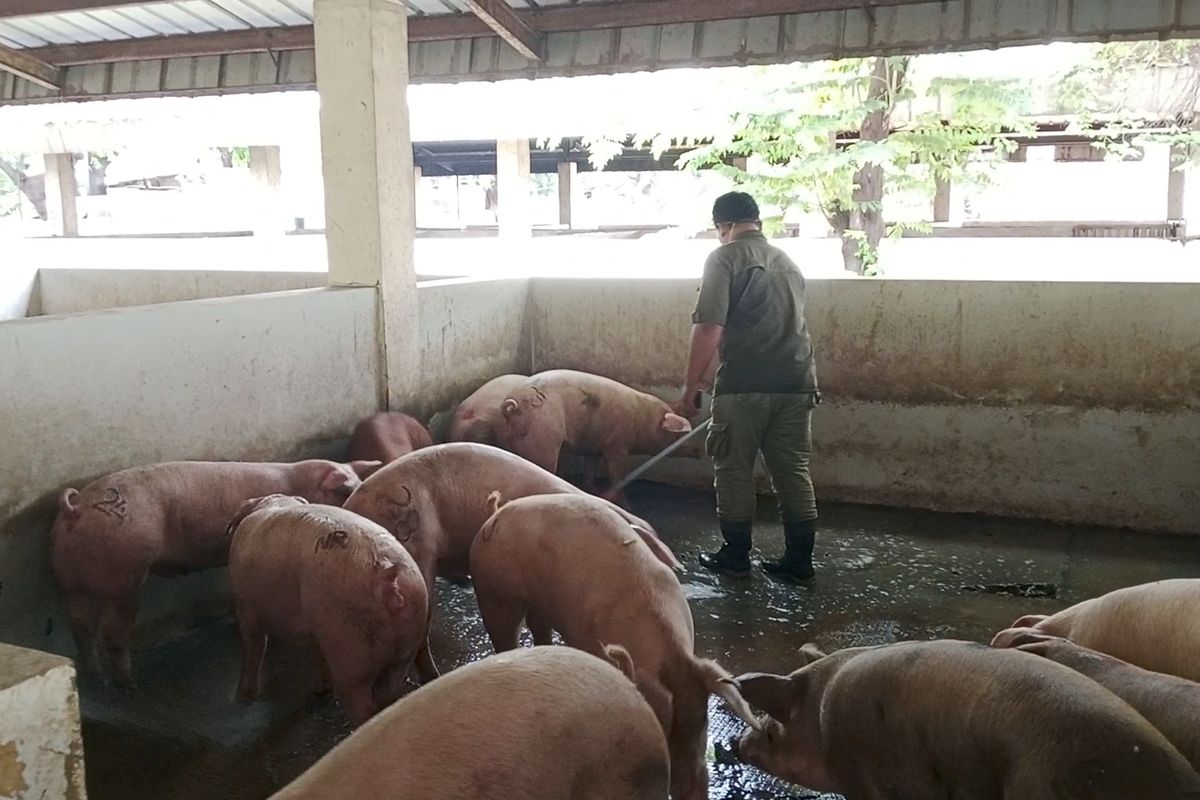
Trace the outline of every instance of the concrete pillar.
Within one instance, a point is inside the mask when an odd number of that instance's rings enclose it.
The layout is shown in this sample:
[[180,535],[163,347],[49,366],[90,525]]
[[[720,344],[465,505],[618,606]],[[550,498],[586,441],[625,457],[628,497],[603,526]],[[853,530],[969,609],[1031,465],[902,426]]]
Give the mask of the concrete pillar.
[[950,221],[951,215],[952,185],[949,180],[941,179],[936,182],[935,194],[933,204],[933,221],[936,223],[945,223]]
[[532,213],[529,181],[530,171],[530,151],[528,138],[497,141],[497,220],[500,238],[509,239],[531,238],[532,234]]
[[1167,209],[1166,220],[1184,220],[1186,215],[1187,171],[1187,148],[1172,147],[1169,152],[1168,159],[1168,170]]
[[249,166],[256,190],[253,198],[254,206],[252,218],[254,235],[279,235],[285,233],[288,227],[282,207],[282,185],[281,148],[277,146],[250,146],[249,151]]
[[558,186],[559,224],[569,228],[573,226],[572,220],[577,170],[577,162],[567,161],[558,164]]
[[77,207],[77,199],[78,189],[74,169],[74,155],[70,153],[49,153],[44,155],[45,167],[45,184],[47,215],[51,226],[51,236],[74,237],[79,236],[79,221]]
[[731,166],[744,172],[748,172],[748,157],[742,156],[736,156],[731,159]]
[[0,797],[29,798],[86,798],[84,759],[78,696],[75,685],[75,671],[70,659],[0,643],[0,744]]
[[421,369],[418,308],[414,259],[415,217],[414,169],[406,92],[409,78],[406,11],[400,0],[315,0],[315,34],[330,283],[336,286],[379,286],[382,359],[387,406],[404,407],[416,397]]

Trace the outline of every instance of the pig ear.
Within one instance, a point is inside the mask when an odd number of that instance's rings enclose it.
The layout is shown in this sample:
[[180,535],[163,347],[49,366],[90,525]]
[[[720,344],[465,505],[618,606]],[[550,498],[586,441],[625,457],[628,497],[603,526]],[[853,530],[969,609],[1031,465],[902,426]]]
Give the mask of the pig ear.
[[665,431],[672,433],[685,433],[691,431],[692,427],[690,423],[686,418],[674,413],[666,413],[662,421],[661,426]]
[[502,403],[501,408],[502,415],[507,418],[510,417],[518,411],[519,407],[518,401],[512,398],[508,398]]
[[360,478],[364,480],[377,471],[383,466],[383,462],[376,460],[356,460],[348,463],[347,466],[355,472]]
[[351,482],[351,476],[345,471],[341,469],[333,468],[326,475],[321,484],[321,490],[326,491],[334,491],[343,487]]
[[826,653],[820,650],[815,643],[809,642],[804,645],[800,648],[799,653],[805,665],[812,663],[826,657]]
[[793,679],[785,676],[763,673],[749,673],[736,677],[734,681],[743,697],[749,704],[762,710],[777,720],[785,722],[789,719],[792,708],[800,695],[799,684]]
[[378,589],[381,600],[389,612],[393,614],[399,613],[405,605],[405,599],[397,584],[400,571],[399,565],[391,564],[379,570],[379,585]]

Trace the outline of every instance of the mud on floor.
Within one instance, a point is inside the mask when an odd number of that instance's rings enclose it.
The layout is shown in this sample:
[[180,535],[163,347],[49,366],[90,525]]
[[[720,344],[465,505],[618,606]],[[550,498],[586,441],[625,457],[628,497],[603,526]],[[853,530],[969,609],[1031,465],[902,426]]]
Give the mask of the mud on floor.
[[[733,673],[753,670],[787,672],[796,666],[795,650],[811,640],[828,649],[915,639],[954,638],[983,641],[1022,614],[1050,612],[1124,585],[1200,574],[1200,552],[1189,539],[953,515],[823,505],[817,553],[818,578],[805,587],[769,582],[758,572],[748,581],[727,581],[698,570],[694,555],[718,542],[710,494],[644,484],[630,491],[635,510],[654,524],[689,568],[682,578],[695,617],[698,654],[717,659]],[[212,800],[261,800],[290,781],[350,732],[334,700],[312,694],[317,674],[306,649],[273,644],[267,656],[262,700],[245,707],[231,702],[240,664],[233,622],[227,620],[134,656],[142,688],[135,697],[120,697],[85,680],[81,682],[88,791],[92,800]],[[710,724],[711,797],[715,800],[776,800],[820,797],[718,755],[742,726],[714,699]],[[491,653],[469,588],[439,582],[438,615],[432,642],[437,663],[444,671]],[[769,556],[782,547],[771,501],[761,502],[756,543]]]

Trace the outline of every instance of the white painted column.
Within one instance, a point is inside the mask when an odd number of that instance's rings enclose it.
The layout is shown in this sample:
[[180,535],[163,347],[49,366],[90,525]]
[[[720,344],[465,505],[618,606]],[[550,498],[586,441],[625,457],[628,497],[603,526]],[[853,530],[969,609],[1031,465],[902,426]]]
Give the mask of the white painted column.
[[497,141],[497,220],[500,237],[504,239],[523,239],[532,237],[532,215],[530,191],[530,151],[528,138]]
[[285,219],[283,208],[281,150],[280,146],[250,146],[249,151],[249,164],[256,191],[253,200],[252,228],[255,235],[281,235],[286,232],[288,225]]
[[51,227],[51,235],[62,237],[77,237],[79,233],[79,222],[77,206],[78,189],[74,169],[74,155],[70,153],[48,153],[44,155],[45,169],[45,185],[47,216]]
[[408,80],[407,17],[399,0],[315,0],[315,34],[330,283],[335,286],[379,286],[386,400],[389,407],[400,408],[415,398],[420,372],[419,320],[414,259],[415,214],[414,169],[406,95]]
[[573,208],[575,197],[575,190],[577,170],[577,162],[567,161],[558,164],[558,188],[559,224],[569,228],[573,227]]
[[1187,175],[1188,166],[1184,160],[1187,156],[1186,148],[1177,148],[1173,147],[1168,150],[1168,182],[1166,219],[1170,221],[1186,220]]

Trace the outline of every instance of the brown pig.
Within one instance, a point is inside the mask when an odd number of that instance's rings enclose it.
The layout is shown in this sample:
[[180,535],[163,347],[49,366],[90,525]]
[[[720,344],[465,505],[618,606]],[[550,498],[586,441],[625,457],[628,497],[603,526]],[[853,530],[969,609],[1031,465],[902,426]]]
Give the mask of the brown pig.
[[483,385],[458,405],[448,425],[445,438],[449,442],[473,442],[493,445],[497,443],[496,429],[502,418],[500,408],[501,404],[508,395],[527,380],[528,376],[513,374],[506,374],[494,378]]
[[60,511],[51,532],[52,563],[57,580],[66,595],[81,668],[97,669],[96,636],[97,628],[110,660],[112,680],[121,687],[133,688],[129,646],[136,617],[138,593],[148,574],[175,575],[227,564],[230,539],[227,523],[246,499],[277,493],[298,495],[312,502],[340,505],[371,471],[379,467],[379,462],[336,463],[319,459],[294,463],[170,462],[123,470],[95,480],[80,490],[66,489],[59,498]]
[[387,464],[408,453],[433,444],[432,438],[426,427],[413,417],[399,412],[381,412],[361,421],[354,429],[348,449],[348,460],[374,460]]
[[1196,769],[1200,771],[1200,684],[1170,675],[1149,671],[1060,638],[1031,633],[1019,635],[1013,643],[1019,650],[1037,655],[1068,667],[1092,679],[1128,703],[1160,731]]
[[457,669],[395,703],[346,739],[287,787],[274,796],[274,800],[540,800],[560,798],[575,800],[666,800],[668,776],[667,748],[653,713],[626,676],[606,662],[579,651],[561,647],[540,647],[490,657]]
[[549,644],[556,630],[567,644],[602,657],[607,643],[625,648],[631,658],[634,681],[653,709],[666,734],[671,763],[671,797],[675,800],[708,798],[708,776],[705,759],[708,697],[717,692],[738,703],[727,673],[716,663],[695,657],[693,619],[675,572],[662,563],[611,504],[589,495],[531,496],[505,504],[488,519],[472,546],[470,564],[474,586],[484,625],[497,652],[515,649],[522,620],[527,624],[537,645]]
[[258,696],[261,667],[269,637],[316,642],[333,689],[352,725],[360,725],[397,697],[399,685],[416,658],[422,683],[438,676],[424,645],[427,636],[428,600],[426,585],[410,555],[389,533],[376,524],[336,506],[307,504],[302,498],[275,495],[246,501],[229,526],[233,532],[229,558],[230,579],[243,651],[243,667],[238,689],[238,699],[251,700]]
[[736,755],[768,772],[817,791],[841,793],[848,800],[903,798],[910,800],[1052,800],[1106,798],[1129,800],[1180,800],[1200,797],[1200,776],[1162,734],[1122,700],[1089,679],[1061,665],[1012,650],[998,650],[967,642],[937,641],[848,649],[823,657],[812,649],[806,653],[815,660],[787,676],[749,673],[735,680],[746,701],[769,714],[735,743]]
[[503,419],[498,428],[498,439],[501,445],[551,472],[557,472],[560,454],[564,446],[583,454],[596,453],[602,457],[610,484],[614,486],[627,474],[629,455],[655,455],[692,429],[689,421],[673,412],[669,404],[655,396],[638,391],[608,378],[571,370],[553,370],[534,375],[510,393],[501,406]]
[[1020,618],[1009,628],[997,634],[992,641],[993,647],[1009,647],[1016,636],[1029,631],[1067,639],[1087,648],[1110,655],[1145,669],[1200,682],[1200,579],[1177,579],[1159,581],[1121,589],[1081,602],[1051,616],[1029,616]]

